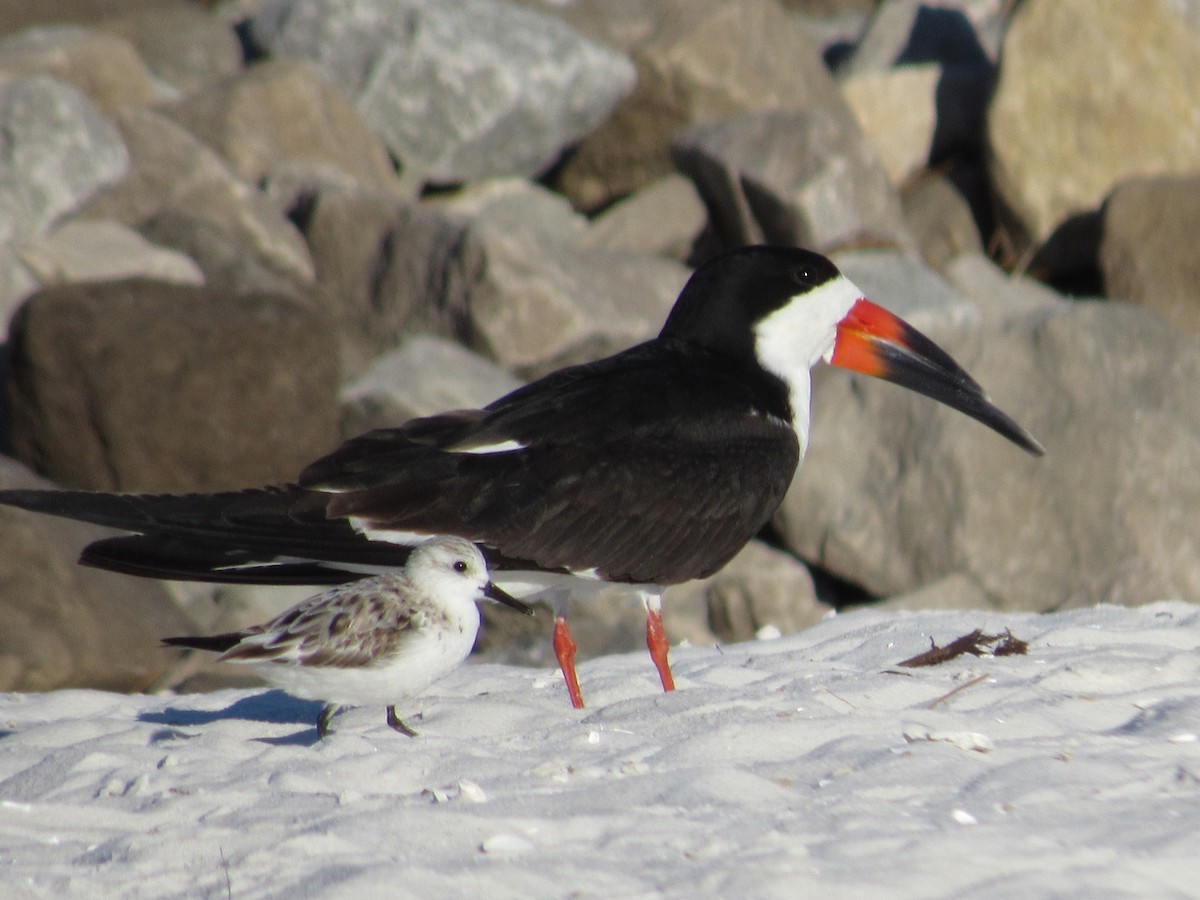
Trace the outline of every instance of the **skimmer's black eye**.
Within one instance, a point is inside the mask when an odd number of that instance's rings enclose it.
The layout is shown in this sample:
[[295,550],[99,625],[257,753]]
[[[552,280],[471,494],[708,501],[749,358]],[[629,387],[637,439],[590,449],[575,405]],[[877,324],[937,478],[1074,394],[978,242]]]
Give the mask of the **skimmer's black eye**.
[[800,258],[793,260],[792,276],[796,283],[807,289],[814,288],[831,280],[837,275],[837,270],[829,260],[817,254],[805,252],[800,254]]

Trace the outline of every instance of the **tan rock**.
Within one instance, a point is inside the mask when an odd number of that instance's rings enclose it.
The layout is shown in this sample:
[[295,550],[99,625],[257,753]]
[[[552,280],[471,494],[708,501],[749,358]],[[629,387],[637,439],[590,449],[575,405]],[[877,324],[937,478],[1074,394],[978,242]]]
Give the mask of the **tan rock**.
[[928,162],[937,123],[936,91],[941,75],[941,67],[935,64],[919,64],[883,71],[870,71],[853,75],[842,82],[842,91],[862,131],[874,146],[890,182],[897,187],[913,172],[923,167]]
[[18,75],[50,75],[74,87],[107,112],[124,105],[146,105],[154,99],[155,93],[149,72],[133,47],[127,40],[110,33],[71,26],[54,26],[27,30],[0,40],[0,71]]
[[820,107],[851,120],[850,114],[822,60],[820,51],[799,18],[786,12],[773,0],[669,0],[653,4],[587,0],[563,8],[562,15],[576,28],[629,54],[637,67],[638,81],[633,93],[617,106],[610,118],[586,137],[561,172],[560,186],[580,209],[595,209],[672,170],[667,143],[683,127],[757,109],[801,110]]
[[382,144],[348,100],[332,84],[319,67],[299,60],[269,61],[222,80],[165,111],[168,115],[225,157],[237,173],[250,182],[259,182],[276,166],[287,159],[334,165],[364,185],[387,185],[395,179],[395,171]]
[[285,215],[260,192],[234,174],[229,167],[213,150],[167,117],[148,109],[123,109],[115,118],[129,149],[131,170],[125,179],[93,197],[79,214],[93,218],[108,218],[136,227],[165,210],[183,209],[236,237],[245,250],[300,284],[314,279],[313,265],[303,238]]
[[65,486],[112,491],[198,491],[230,489],[291,480],[306,463],[332,449],[336,441],[336,353],[330,329],[320,316],[290,299],[264,296],[238,297],[224,291],[138,280],[47,288],[31,297],[14,317],[10,341],[10,393],[12,441],[17,458]]
[[24,244],[18,250],[22,261],[43,286],[82,281],[104,281],[143,276],[180,284],[204,284],[204,276],[196,264],[185,255],[154,245],[128,227],[116,222],[75,220],[68,222],[45,238]]
[[1200,233],[1200,176],[1160,178],[1138,178],[1119,184],[1105,203],[1100,258],[1105,294],[1113,299],[1126,300],[1154,311],[1178,328],[1200,334],[1200,257],[1196,252],[1196,235]]
[[1132,175],[1200,171],[1200,34],[1186,25],[1164,0],[1095,3],[1091,0],[1026,0],[1014,15],[1003,47],[998,84],[988,117],[992,177],[997,191],[1036,243],[1042,241],[1070,215],[1097,208],[1116,182]]
[[[112,533],[94,526],[5,507],[0,509],[0,604],[0,691],[43,691],[69,687],[127,691],[148,689],[166,672],[175,654],[160,647],[159,640],[164,635],[191,632],[195,624],[174,604],[161,582],[124,576],[77,565],[77,552],[87,543]],[[0,488],[47,488],[52,486],[14,461],[0,457]]]

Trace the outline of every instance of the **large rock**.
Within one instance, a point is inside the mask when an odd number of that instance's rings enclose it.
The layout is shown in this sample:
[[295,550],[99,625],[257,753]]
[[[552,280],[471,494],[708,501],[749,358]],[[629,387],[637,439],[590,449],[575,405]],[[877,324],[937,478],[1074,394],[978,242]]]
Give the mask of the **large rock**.
[[534,377],[558,367],[611,354],[656,334],[689,274],[685,267],[675,261],[581,246],[583,227],[576,227],[568,209],[556,195],[517,185],[486,187],[445,208],[447,213],[461,223],[462,237],[447,256],[450,309],[460,305],[467,312],[469,345],[497,363],[526,377]]
[[[875,380],[822,370],[814,390],[812,440],[808,454],[776,523],[796,552],[878,596],[907,592],[952,575],[963,575],[999,607],[1034,609],[1098,602],[1142,603],[1164,596],[1200,597],[1200,407],[1194,402],[1194,386],[1200,375],[1200,341],[1172,329],[1150,314],[1122,304],[1047,302],[1036,292],[1007,315],[993,308],[974,319],[920,325],[990,391],[996,402],[1040,438],[1048,450],[1044,459],[1031,458],[989,430],[922,397]],[[874,299],[891,306],[892,297],[878,289]]]
[[1100,261],[1105,294],[1113,299],[1126,300],[1155,311],[1176,327],[1200,334],[1200,257],[1196,254],[1195,236],[1200,233],[1200,176],[1182,177],[1134,178],[1117,186],[1104,204]]
[[[756,540],[749,543],[721,570],[709,578],[672,587],[666,593],[664,601],[674,623],[667,621],[668,633],[673,641],[686,640],[693,644],[704,643],[704,631],[688,633],[685,629],[700,624],[718,640],[731,643],[790,634],[814,625],[833,610],[830,606],[818,599],[813,579],[806,567],[791,556]],[[701,614],[685,615],[692,608],[688,601],[696,597],[702,598]]]
[[616,107],[611,117],[582,141],[563,167],[558,184],[579,208],[595,210],[672,170],[668,147],[673,134],[686,126],[731,117],[754,110],[799,110],[821,109],[850,123],[851,115],[822,60],[820,50],[799,17],[786,12],[775,0],[660,0],[654,3],[614,3],[609,0],[580,0],[562,7],[560,15],[584,33],[629,54],[637,67],[637,86],[631,95]]
[[714,227],[726,245],[771,243],[803,246],[826,252],[851,244],[913,245],[903,221],[900,204],[872,147],[851,123],[820,110],[799,113],[759,112],[692,127],[678,134],[672,145],[672,155],[679,169],[693,179],[709,207]]
[[374,360],[362,376],[346,386],[341,392],[342,438],[347,439],[376,428],[394,427],[412,418],[437,414],[448,410],[479,408],[521,386],[522,382],[482,357],[449,340],[428,336],[415,336],[394,350]]
[[277,207],[255,188],[236,176],[215,152],[164,115],[145,109],[124,109],[115,118],[129,148],[131,167],[127,177],[97,195],[82,208],[81,213],[96,218],[110,218],[135,228],[168,210],[180,210],[211,224],[218,231],[232,238],[242,254],[251,255],[300,287],[314,279],[313,264],[300,233]]
[[1166,0],[1144,0],[1138,3],[1094,3],[1089,0],[1025,0],[1014,14],[1004,44],[998,83],[988,115],[992,176],[998,194],[1034,242],[1041,242],[1071,215],[1096,209],[1117,182],[1133,175],[1200,171],[1200,95],[1194,74],[1200,70],[1200,33],[1186,26]]
[[415,205],[336,192],[318,197],[307,231],[319,268],[320,293],[330,314],[361,359],[370,344],[377,348],[364,356],[369,360],[415,332],[458,339],[504,368],[528,377],[568,364],[615,352],[656,333],[686,278],[686,268],[672,261],[586,247],[581,241],[588,227],[558,195],[516,181],[487,184],[444,202]]
[[66,25],[31,29],[0,40],[0,71],[20,75],[40,74],[53,77],[81,91],[102,109],[110,111],[122,105],[143,105],[153,101],[155,93],[150,73],[131,44],[119,36],[102,31]]
[[[285,271],[265,255],[248,246],[244,233],[240,227],[224,228],[226,224],[237,223],[238,210],[233,204],[221,210],[219,203],[216,208],[200,206],[194,209],[169,206],[153,213],[138,226],[137,231],[148,241],[170,252],[185,256],[202,272],[202,281],[210,290],[239,295],[263,293],[307,297],[311,290],[294,272]],[[247,218],[252,218],[254,210],[249,210]]]
[[892,183],[902,188],[925,167],[952,176],[961,191],[968,192],[977,215],[990,227],[991,191],[982,177],[978,190],[969,191],[964,176],[964,163],[981,168],[986,108],[996,79],[995,53],[999,30],[1008,13],[1005,4],[992,0],[975,0],[937,5],[914,0],[889,0],[879,4],[850,56],[837,68],[839,82],[858,123],[877,150]]
[[442,284],[435,262],[440,247],[453,243],[461,228],[419,204],[376,191],[353,188],[321,190],[313,201],[304,232],[314,260],[317,279],[316,296],[337,331],[344,377],[355,378],[377,357],[395,348],[406,337],[417,332],[459,339],[462,335],[454,322],[461,322],[464,311],[459,307],[450,308],[437,302]]
[[669,174],[648,184],[631,195],[615,203],[593,219],[581,240],[587,246],[615,251],[660,255],[681,260],[689,258],[695,244],[708,223],[708,212],[694,185],[682,175]]
[[252,19],[252,35],[275,56],[308,59],[320,65],[378,133],[408,172],[441,183],[506,174],[532,175],[548,167],[564,147],[595,126],[634,84],[633,66],[620,54],[587,40],[558,21],[498,0],[461,0],[449,5],[417,0],[296,0],[270,7]]
[[48,289],[30,298],[14,318],[11,342],[11,422],[14,449],[21,460],[67,487],[127,491],[186,491],[228,489],[289,480],[309,461],[332,448],[336,438],[336,354],[330,330],[319,316],[291,301],[272,297],[241,297],[145,280]]
[[842,81],[843,92],[859,126],[875,148],[892,184],[900,185],[913,173],[952,154],[976,153],[983,145],[984,111],[994,80],[994,69],[990,66],[947,68],[931,63],[907,65],[883,71],[857,72]]
[[931,159],[938,120],[937,88],[942,76],[941,68],[933,64],[915,64],[891,70],[857,73],[842,80],[843,93],[863,134],[872,142],[891,184],[898,186],[912,173],[928,165]]
[[192,93],[210,82],[235,73],[242,68],[242,49],[233,28],[219,17],[187,0],[154,0],[153,4],[137,7],[106,16],[97,23],[97,27],[119,35],[129,41],[155,76],[185,94]]
[[966,252],[949,261],[942,271],[943,278],[983,314],[1009,315],[1036,311],[1058,312],[1063,304],[1063,297],[1044,284],[1031,278],[1008,274],[982,253]]
[[145,277],[182,284],[203,285],[204,277],[196,263],[186,256],[163,247],[156,246],[128,227],[115,222],[100,220],[70,220],[42,239],[24,242],[19,251],[21,260],[43,287],[74,282],[119,280],[136,277]]
[[[886,0],[877,5],[852,53],[838,68],[839,76],[884,71],[900,66],[932,62],[942,67],[955,68],[989,67],[992,61],[973,17],[988,18],[996,11],[964,9],[969,3],[930,3],[925,0]],[[974,7],[1000,4],[975,2]]]
[[[76,565],[77,553],[86,543],[112,534],[104,529],[0,506],[0,615],[5,625],[0,631],[0,691],[44,691],[68,687],[124,691],[149,690],[167,671],[175,655],[159,645],[161,637],[190,632],[195,626],[178,608],[160,582],[122,576]],[[0,457],[0,488],[52,488],[12,460]]]
[[55,221],[75,210],[99,189],[123,177],[130,163],[127,150],[117,129],[104,118],[92,102],[72,88],[44,75],[0,81],[0,324],[4,328],[12,309],[37,286],[34,277],[22,263],[17,251],[23,242],[41,237]]
[[916,241],[926,262],[937,271],[943,271],[953,259],[963,254],[983,252],[982,241],[968,202],[949,179],[941,175],[928,175],[910,180],[900,195],[906,225]]
[[73,211],[99,189],[120,179],[128,170],[129,156],[120,134],[82,93],[52,78],[40,75],[0,81],[0,182],[0,243],[43,232],[52,222]]
[[152,6],[160,6],[171,0],[55,0],[51,3],[44,0],[6,0],[0,7],[0,34],[9,34],[33,26],[57,23],[92,23],[105,17]]
[[165,112],[212,148],[217,149],[243,179],[259,184],[273,168],[284,162],[299,160],[335,166],[366,186],[387,186],[396,178],[385,148],[342,94],[331,84],[319,67],[299,60],[268,61],[205,87]]

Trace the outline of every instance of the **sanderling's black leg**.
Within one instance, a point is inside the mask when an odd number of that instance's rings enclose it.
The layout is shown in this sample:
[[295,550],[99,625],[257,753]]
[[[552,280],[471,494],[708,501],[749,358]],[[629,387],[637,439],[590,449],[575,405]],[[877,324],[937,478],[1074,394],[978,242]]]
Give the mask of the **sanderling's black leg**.
[[323,739],[328,732],[330,721],[335,713],[340,709],[339,705],[333,704],[327,704],[323,708],[317,719],[317,732],[318,740]]
[[391,728],[410,737],[415,737],[419,734],[410,728],[402,721],[398,717],[395,710],[395,706],[387,706],[387,723]]

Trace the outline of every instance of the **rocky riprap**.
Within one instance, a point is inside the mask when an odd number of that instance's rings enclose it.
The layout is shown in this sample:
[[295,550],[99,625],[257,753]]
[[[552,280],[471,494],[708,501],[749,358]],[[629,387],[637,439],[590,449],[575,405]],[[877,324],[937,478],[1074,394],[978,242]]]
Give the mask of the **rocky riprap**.
[[[1200,257],[1193,248],[1200,214],[1200,2],[1009,0],[647,0],[638,3],[477,0],[10,0],[0,6],[0,309],[7,324],[4,487],[44,485],[123,491],[211,490],[285,479],[346,436],[434,410],[482,403],[551,368],[604,355],[653,335],[694,263],[727,245],[756,241],[800,243],[830,255],[867,292],[945,345],[1048,450],[1036,461],[969,420],[895,387],[833,371],[817,376],[810,453],[769,533],[711,580],[667,593],[671,637],[700,643],[801,629],[849,598],[913,605],[1045,610],[1086,604],[1200,597]],[[247,625],[296,600],[295,592],[167,585],[77,568],[73,556],[97,530],[0,508],[0,689],[144,688],[179,680],[176,657],[156,648],[159,635]],[[585,654],[640,645],[641,614],[617,598],[572,612]],[[491,657],[545,663],[548,626],[496,616],[483,644]]]

